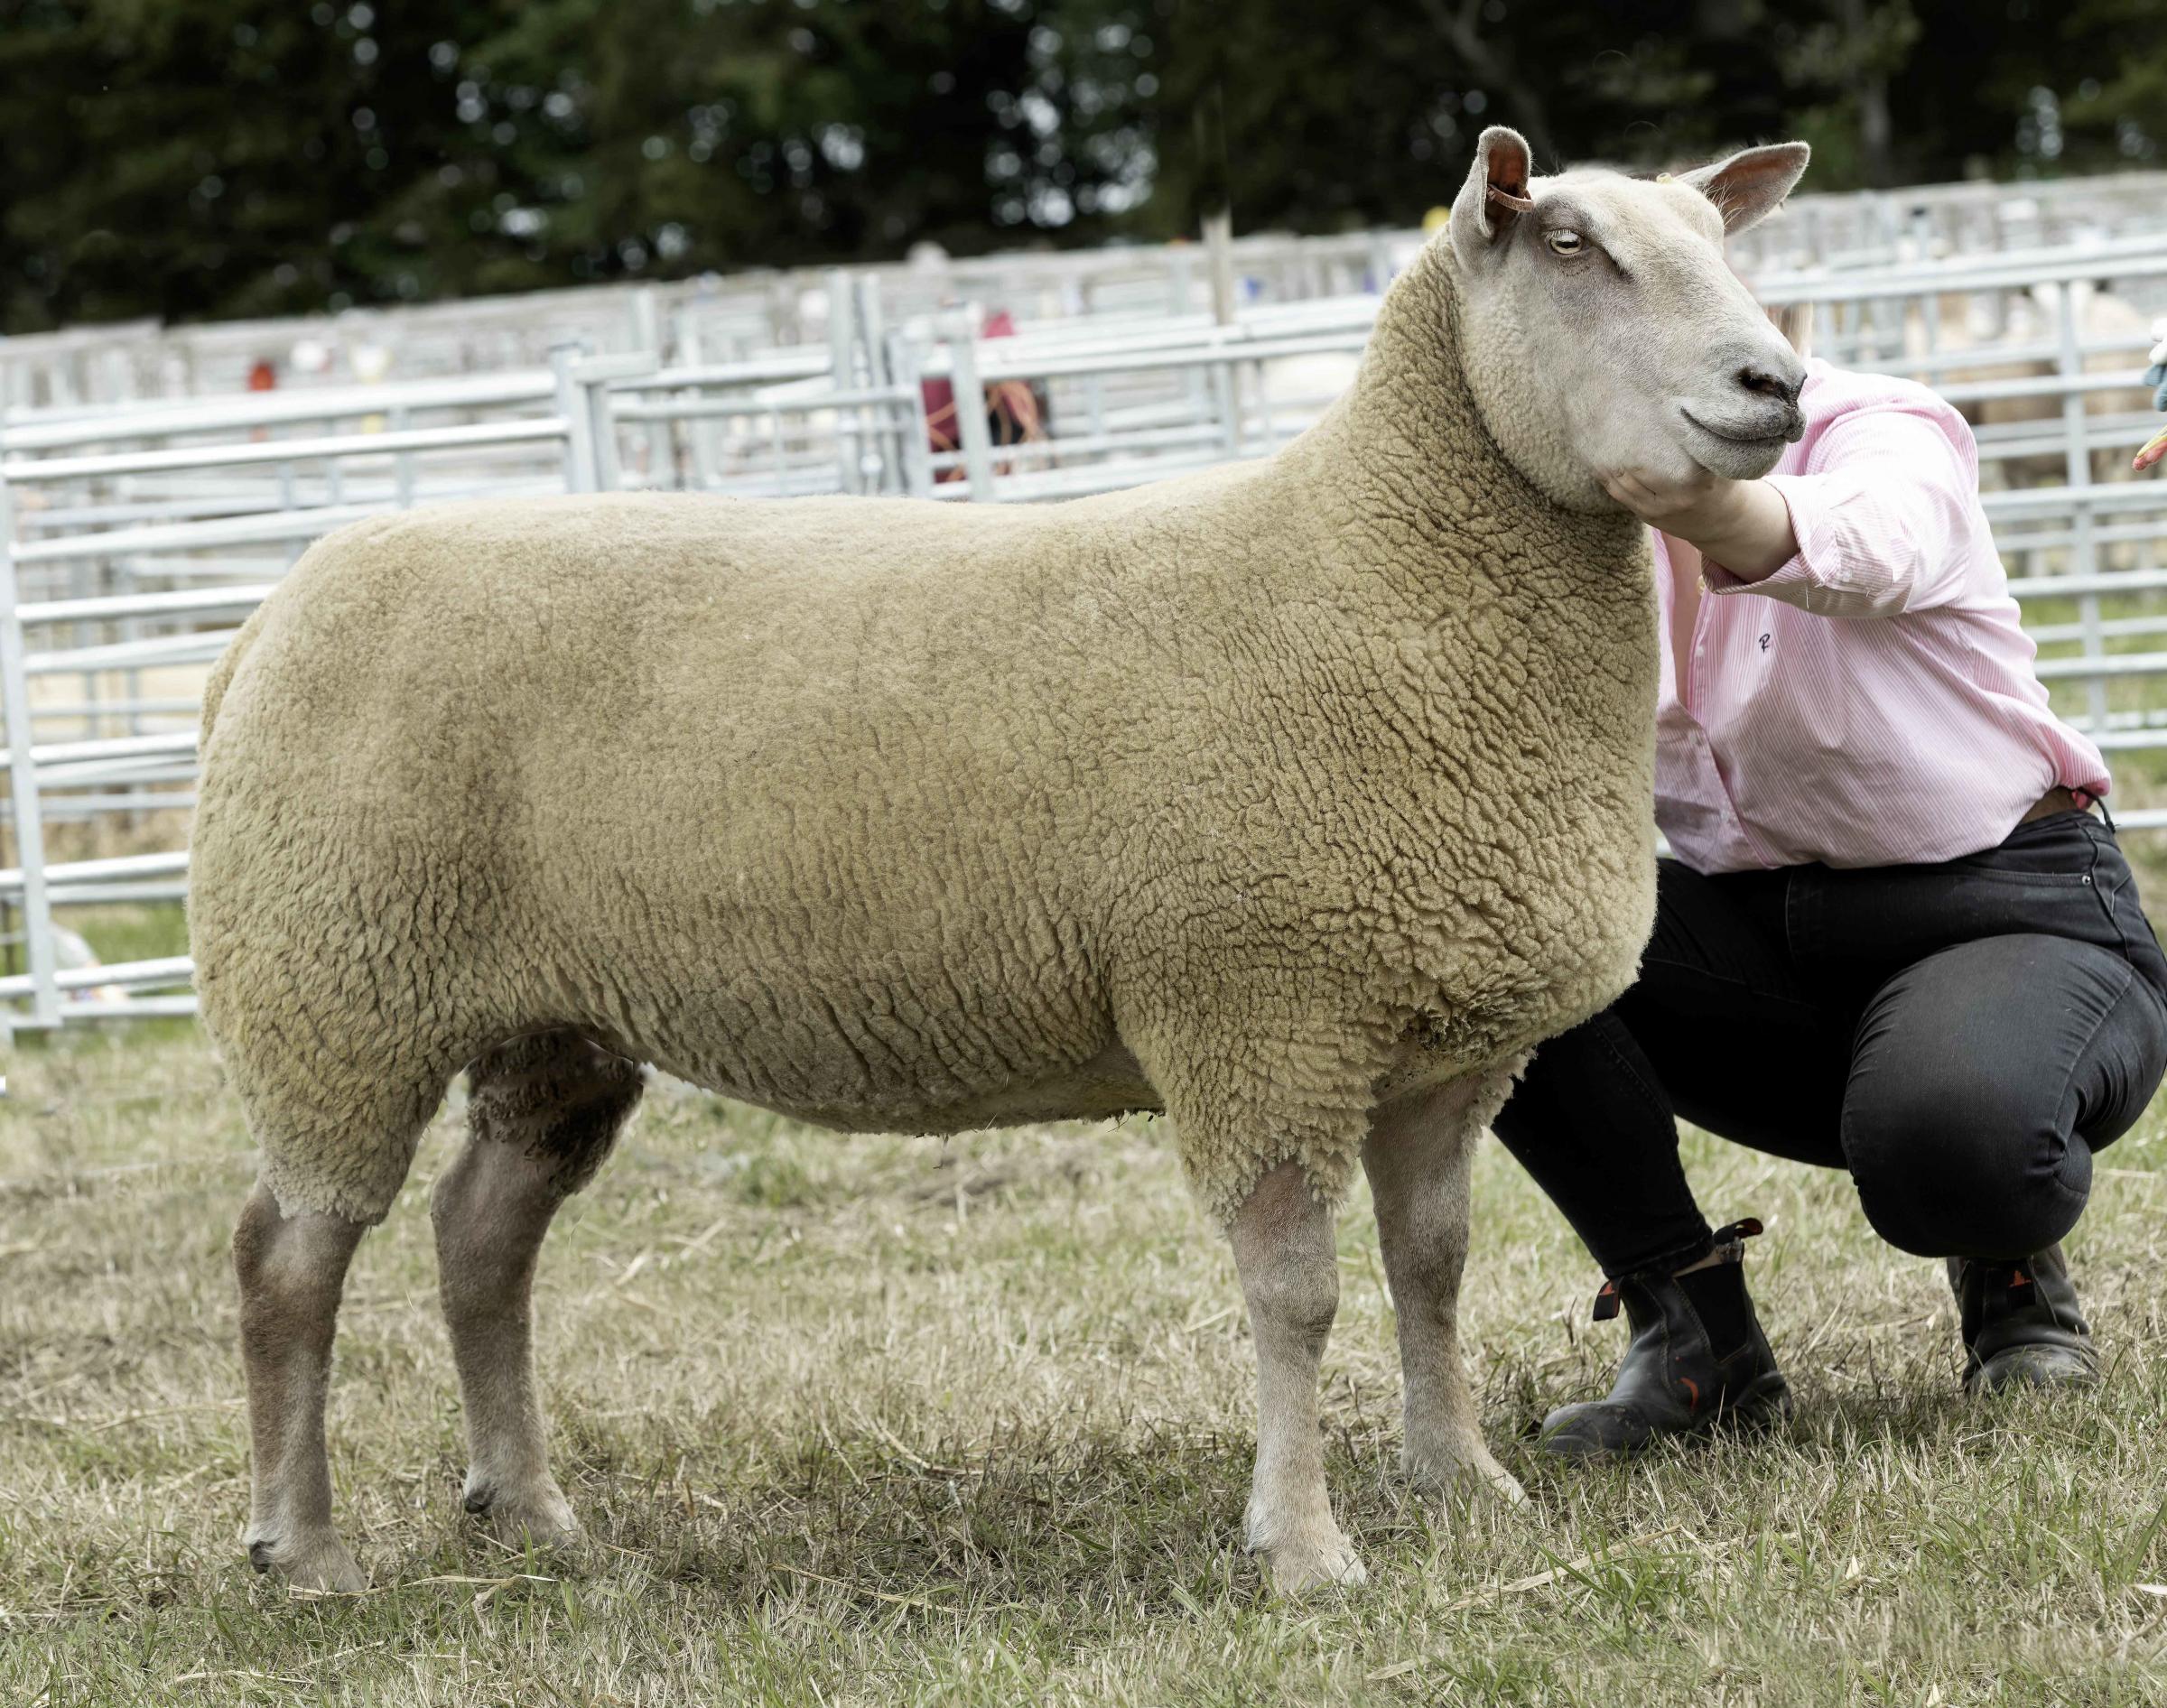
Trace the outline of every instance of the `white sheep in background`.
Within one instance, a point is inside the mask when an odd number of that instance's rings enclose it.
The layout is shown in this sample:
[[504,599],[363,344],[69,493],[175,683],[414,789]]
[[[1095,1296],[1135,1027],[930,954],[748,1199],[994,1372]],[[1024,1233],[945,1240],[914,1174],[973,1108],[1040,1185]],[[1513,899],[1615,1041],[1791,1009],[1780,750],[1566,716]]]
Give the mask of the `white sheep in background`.
[[[1934,325],[1928,327],[1926,300],[1911,304],[1903,322],[1903,355],[1909,358],[1976,352],[1976,361],[1937,368],[1929,383],[1959,392],[1956,408],[1981,433],[1980,458],[2004,487],[2060,485],[2071,478],[2064,449],[2016,456],[2002,454],[2008,429],[2061,421],[2065,407],[2060,395],[1976,398],[1960,395],[1967,385],[2054,376],[2062,370],[2058,358],[2033,357],[2008,359],[1996,347],[2034,348],[2060,339],[2065,291],[2078,343],[2081,346],[2120,345],[2120,349],[2091,349],[2077,360],[2082,374],[2131,376],[2129,388],[2081,393],[2081,408],[2088,417],[2128,416],[2144,409],[2144,390],[2134,376],[2146,335],[2146,320],[2126,298],[2084,280],[2040,284],[2013,294],[1992,313],[1977,297],[1948,294],[1932,305]],[[2123,445],[2093,425],[2089,478],[2111,480],[2119,471]]]
[[639,1093],[638,1063],[832,1128],[934,1131],[1163,1108],[1201,1199],[1231,1236],[1259,1356],[1260,1443],[1246,1534],[1287,1590],[1363,1574],[1328,1507],[1316,1412],[1318,1366],[1337,1300],[1332,1214],[1359,1156],[1372,1181],[1405,1368],[1407,1470],[1422,1483],[1516,1486],[1485,1449],[1456,1345],[1471,1145],[1532,1046],[1610,1002],[1630,982],[1651,916],[1655,603],[1644,530],[1603,495],[1595,470],[1626,465],[1757,477],[1797,434],[1799,364],[1723,263],[1722,237],[1776,206],[1805,164],[1803,144],[1754,150],[1670,181],[1585,172],[1530,181],[1525,144],[1492,128],[1442,234],[1392,287],[1353,389],[1278,456],[1074,503],[1023,509],[842,497],[765,503],[653,494],[447,506],[361,524],[318,544],[240,633],[207,694],[191,921],[202,1008],[263,1151],[263,1174],[235,1237],[254,1453],[250,1557],[306,1586],[363,1583],[332,1526],[322,1422],[335,1313],[351,1252],[390,1204],[451,1077],[471,1073],[471,1137],[432,1203],[471,1451],[466,1503],[511,1534],[552,1541],[574,1524],[548,1466],[529,1356],[528,1282],[551,1215],[596,1169]]

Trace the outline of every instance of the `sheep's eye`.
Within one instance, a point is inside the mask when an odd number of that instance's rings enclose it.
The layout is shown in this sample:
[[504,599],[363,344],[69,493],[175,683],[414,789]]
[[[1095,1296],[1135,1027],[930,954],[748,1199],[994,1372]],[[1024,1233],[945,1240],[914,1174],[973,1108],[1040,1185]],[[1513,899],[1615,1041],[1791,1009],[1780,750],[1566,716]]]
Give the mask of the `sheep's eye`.
[[1552,253],[1564,257],[1576,256],[1584,252],[1586,246],[1584,238],[1578,232],[1563,228],[1549,231],[1544,239]]

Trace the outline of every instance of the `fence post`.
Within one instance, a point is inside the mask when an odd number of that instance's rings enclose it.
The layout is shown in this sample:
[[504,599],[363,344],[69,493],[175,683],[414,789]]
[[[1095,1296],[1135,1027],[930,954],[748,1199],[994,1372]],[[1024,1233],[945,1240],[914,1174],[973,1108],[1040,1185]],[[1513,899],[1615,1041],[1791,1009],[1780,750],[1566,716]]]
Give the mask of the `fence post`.
[[[902,489],[901,432],[896,425],[899,413],[885,403],[870,408],[863,417],[870,427],[868,441],[860,449],[859,465],[862,484],[872,482],[871,489],[888,494]],[[868,274],[856,281],[856,325],[862,348],[868,388],[878,392],[891,389],[892,378],[878,275]]]
[[[856,335],[853,297],[849,273],[841,268],[831,268],[824,273],[832,388],[838,393],[852,390],[856,385]],[[857,413],[839,405],[832,406],[840,491],[855,494],[864,490],[860,464],[861,441]]]
[[606,376],[588,376],[581,382],[589,428],[589,443],[594,485],[591,491],[617,491],[622,485],[613,409],[609,400],[609,382]]
[[592,413],[573,367],[585,350],[584,340],[570,340],[551,346],[550,359],[555,380],[556,410],[565,423],[565,475],[568,492],[585,493],[600,490],[594,451]]
[[[635,349],[650,352],[658,369],[665,361],[660,317],[655,286],[646,285],[635,292],[630,310]],[[646,423],[644,434],[647,456],[646,476],[649,484],[676,486],[674,424],[656,419]],[[614,447],[614,422],[609,441]]]
[[1231,208],[1223,208],[1205,215],[1203,221],[1203,237],[1209,270],[1214,318],[1217,325],[1232,325],[1238,317],[1237,285],[1232,248]]
[[1190,253],[1186,248],[1171,251],[1169,255],[1167,311],[1170,315],[1178,316],[1187,313],[1191,305],[1192,267]]
[[[2065,280],[2058,288],[2058,369],[2063,379],[2063,424],[2065,434],[2065,480],[2074,495],[2072,572],[2088,580],[2097,572],[2098,563],[2093,510],[2088,496],[2091,477],[2087,414],[2088,396],[2080,388],[2083,364],[2080,350],[2074,282]],[[2078,602],[2084,654],[2089,662],[2100,660],[2104,652],[2100,601],[2096,590],[2080,595]],[[2104,734],[2108,723],[2108,695],[2106,679],[2095,673],[2086,679],[2087,711],[2091,730]]]
[[[682,423],[691,459],[694,490],[711,490],[718,483],[720,460],[718,453],[719,427],[711,421],[695,418]],[[697,368],[705,355],[694,305],[685,302],[675,311],[673,319],[675,360],[683,367]],[[687,403],[696,402],[700,395],[695,387],[677,395]]]
[[1367,274],[1363,287],[1366,292],[1381,295],[1391,284],[1394,277],[1390,246],[1382,233],[1372,235],[1368,244]]
[[[9,744],[11,800],[16,862],[22,872],[21,915],[24,933],[25,960],[33,988],[30,1026],[56,1027],[60,1021],[56,947],[52,933],[44,865],[41,812],[24,652],[23,631],[19,613],[19,588],[14,560],[13,502],[4,475],[0,473],[0,704]],[[5,410],[0,410],[0,441],[5,440]]]
[[889,337],[888,365],[891,380],[902,398],[897,410],[900,427],[901,474],[905,494],[918,497],[931,497],[935,484],[930,461],[930,432],[925,411],[921,353],[916,339],[905,332],[897,332]]
[[948,316],[944,329],[951,357],[951,383],[968,488],[972,500],[994,498],[991,446],[987,422],[987,399],[975,366],[975,330],[965,313]]
[[1238,459],[1243,454],[1238,377],[1232,360],[1223,352],[1209,364],[1206,373],[1214,405],[1220,413],[1223,446],[1229,459]]
[[[416,479],[415,457],[412,451],[402,451],[395,459],[395,502],[400,509],[411,508],[414,500]],[[412,412],[403,406],[391,411],[387,426],[395,433],[411,426]]]

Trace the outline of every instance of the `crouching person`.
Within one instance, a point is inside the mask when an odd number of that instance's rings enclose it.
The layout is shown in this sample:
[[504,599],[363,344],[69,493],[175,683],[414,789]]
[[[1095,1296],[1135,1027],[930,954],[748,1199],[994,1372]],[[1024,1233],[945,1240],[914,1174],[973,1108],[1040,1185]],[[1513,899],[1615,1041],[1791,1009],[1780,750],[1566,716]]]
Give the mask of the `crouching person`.
[[1765,479],[1621,471],[1610,490],[1653,526],[1665,652],[1659,697],[1658,819],[1674,857],[1660,863],[1657,919],[1637,984],[1613,1007],[1542,1047],[1493,1127],[1581,1236],[1607,1276],[1595,1312],[1627,1316],[1632,1338],[1608,1398],[1553,1412],[1541,1438],[1559,1456],[1597,1455],[1790,1410],[1790,1395],[1747,1295],[1741,1257],[1751,1221],[1712,1232],[1679,1165],[1675,1116],[1772,1155],[1850,1171],[1869,1222],[1896,1248],[1948,1262],[1973,1390],[2094,1381],[2098,1363],[2060,1244],[2086,1206],[2096,1154],[2137,1121],[2167,1066],[2167,968],[2104,805],[2109,782],[2098,749],[2050,710],[1977,497],[1976,448],[1961,418],[1922,387],[1809,362],[1800,401],[1808,431]]

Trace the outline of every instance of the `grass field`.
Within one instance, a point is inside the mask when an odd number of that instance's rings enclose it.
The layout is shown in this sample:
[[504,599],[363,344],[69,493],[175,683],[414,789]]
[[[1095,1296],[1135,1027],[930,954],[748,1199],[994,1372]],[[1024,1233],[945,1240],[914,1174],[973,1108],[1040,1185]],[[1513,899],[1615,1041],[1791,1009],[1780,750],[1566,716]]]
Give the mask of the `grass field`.
[[432,1129],[394,1217],[365,1243],[349,1288],[330,1427],[341,1523],[377,1587],[362,1599],[295,1600],[248,1571],[238,1546],[247,1472],[226,1238],[253,1169],[237,1109],[191,1029],[79,1035],[15,1055],[0,1115],[0,1703],[2156,1703],[2167,1691],[2167,1375],[2160,1360],[2167,1104],[2108,1155],[2074,1255],[2112,1366],[2103,1395],[2077,1405],[1960,1402],[1951,1308],[1938,1268],[1878,1245],[1842,1180],[1694,1139],[1690,1165],[1713,1213],[1763,1215],[1753,1275],[1802,1406],[1792,1432],[1593,1471],[1543,1467],[1518,1436],[1545,1407],[1597,1388],[1624,1335],[1586,1321],[1595,1273],[1557,1219],[1494,1146],[1484,1147],[1468,1313],[1474,1378],[1493,1441],[1531,1490],[1526,1508],[1429,1508],[1397,1484],[1397,1360],[1365,1196],[1342,1220],[1344,1303],[1326,1371],[1335,1499],[1373,1575],[1367,1589],[1301,1605],[1276,1603],[1235,1542],[1249,1468],[1251,1355],[1228,1255],[1203,1224],[1153,1124],[1037,1129],[953,1141],[836,1138],[679,1089],[657,1087],[604,1176],[562,1217],[544,1262],[540,1338],[562,1478],[591,1531],[576,1558],[513,1555],[476,1536],[459,1512],[460,1431],[423,1201],[458,1130],[456,1106]]

